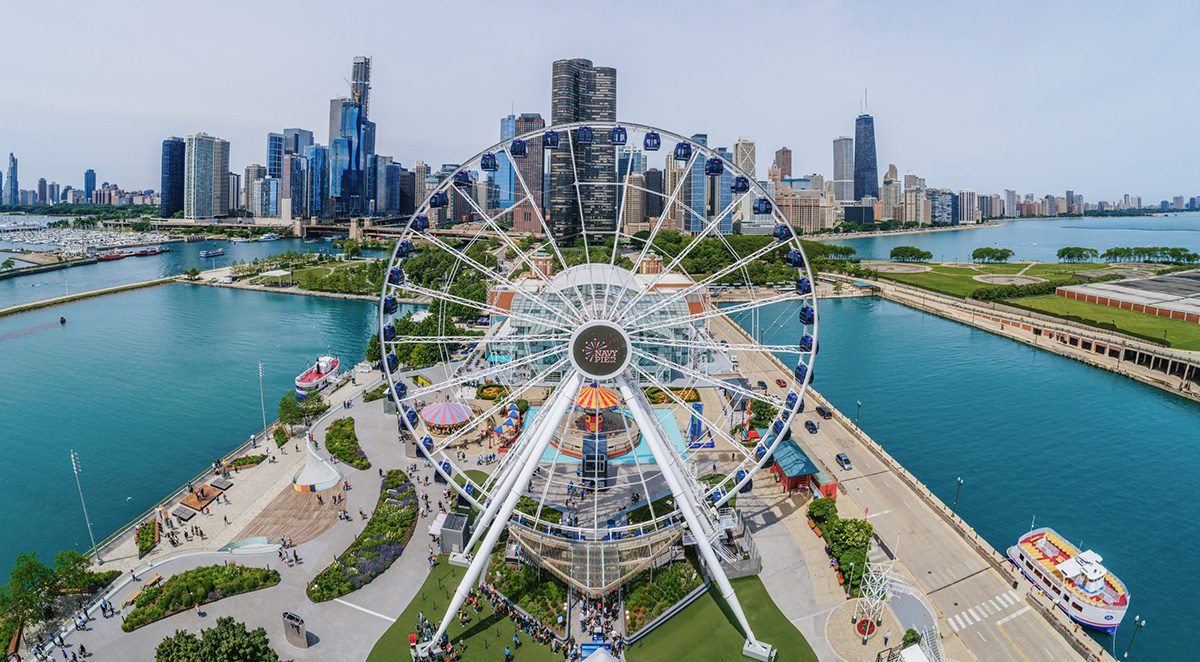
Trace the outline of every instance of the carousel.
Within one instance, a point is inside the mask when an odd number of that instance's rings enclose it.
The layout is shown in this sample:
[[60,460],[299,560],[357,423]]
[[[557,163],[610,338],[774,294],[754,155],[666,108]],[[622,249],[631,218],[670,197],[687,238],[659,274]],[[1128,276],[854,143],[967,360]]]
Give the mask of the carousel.
[[568,425],[564,435],[552,439],[551,444],[565,455],[577,458],[599,453],[611,459],[622,456],[632,451],[641,442],[637,424],[629,412],[620,407],[622,398],[615,392],[594,382],[582,387],[574,403],[575,414]]
[[427,405],[420,410],[420,417],[426,424],[431,432],[440,435],[448,434],[460,428],[473,419],[474,415],[470,407],[466,405],[447,401],[443,401]]

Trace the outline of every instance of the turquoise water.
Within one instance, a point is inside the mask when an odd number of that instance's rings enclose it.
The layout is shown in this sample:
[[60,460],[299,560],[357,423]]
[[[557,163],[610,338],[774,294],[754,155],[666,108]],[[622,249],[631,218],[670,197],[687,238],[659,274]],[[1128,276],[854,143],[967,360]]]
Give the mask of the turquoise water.
[[[0,488],[0,575],[6,578],[14,556],[21,551],[36,551],[46,562],[61,548],[87,549],[89,543],[67,452],[73,448],[80,456],[82,482],[97,538],[108,536],[262,427],[257,363],[264,362],[267,419],[272,421],[279,398],[292,388],[294,378],[320,354],[333,353],[350,365],[362,359],[365,342],[374,327],[375,305],[367,302],[253,292],[203,286],[172,284],[89,300],[0,319],[0,356],[8,377],[0,403],[0,450],[8,467]],[[65,327],[58,323],[60,314],[69,318]]]
[[[282,239],[272,242],[233,243],[226,241],[177,242],[163,245],[171,248],[172,252],[154,256],[134,257],[0,280],[0,308],[62,296],[69,294],[177,275],[191,268],[210,269],[225,266],[237,261],[247,261],[289,251],[304,252],[320,251],[340,253],[331,243],[322,241],[314,244],[305,244],[299,239]],[[225,255],[217,258],[199,258],[199,251],[225,248]],[[369,256],[379,257],[384,255],[382,251],[370,251]],[[15,244],[0,242],[0,251]]]
[[[655,414],[678,454],[686,460],[689,454],[680,429],[671,408],[658,407],[653,409]],[[611,465],[632,465],[636,464],[645,465],[654,463],[653,455],[648,445],[644,443],[644,435],[639,435],[639,440],[633,452],[608,460]],[[553,447],[549,447],[543,452],[541,462],[557,462],[561,464],[581,464],[583,459],[560,453]],[[522,428],[534,420],[539,407],[530,407],[529,414],[525,418]],[[624,408],[623,413],[627,417],[631,416],[630,411]]]
[[[850,417],[861,400],[861,426],[947,503],[953,501],[956,476],[964,479],[958,510],[997,549],[1004,550],[1035,521],[1053,527],[1069,540],[1095,549],[1130,589],[1132,611],[1117,637],[1120,654],[1128,640],[1134,613],[1154,624],[1139,635],[1134,649],[1141,659],[1189,659],[1193,640],[1191,606],[1200,591],[1200,576],[1191,570],[1199,561],[1200,516],[1192,501],[1200,496],[1200,405],[1109,372],[880,299],[823,300],[819,305],[821,352],[815,364],[816,388]],[[794,308],[780,304],[759,314],[763,343],[793,343],[798,341]],[[751,328],[744,314],[739,322]]]
[[862,259],[888,259],[892,248],[903,245],[916,246],[932,252],[935,261],[970,261],[970,254],[975,248],[988,247],[1009,248],[1015,252],[1015,260],[1057,261],[1056,250],[1065,246],[1079,246],[1095,248],[1101,251],[1115,246],[1143,246],[1184,247],[1200,253],[1200,212],[1187,212],[1176,215],[1146,217],[1068,218],[1045,220],[1005,221],[1000,226],[960,230],[839,240],[835,242],[854,247]]

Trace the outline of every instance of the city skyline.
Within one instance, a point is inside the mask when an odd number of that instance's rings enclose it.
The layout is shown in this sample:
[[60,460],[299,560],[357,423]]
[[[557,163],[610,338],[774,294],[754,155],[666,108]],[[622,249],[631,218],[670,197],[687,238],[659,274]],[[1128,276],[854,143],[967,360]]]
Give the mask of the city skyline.
[[[156,188],[162,137],[203,131],[230,140],[232,169],[263,161],[265,134],[284,126],[322,128],[332,82],[345,79],[345,60],[362,52],[375,58],[372,117],[389,128],[380,134],[376,152],[394,155],[401,164],[455,162],[495,135],[495,122],[514,108],[550,117],[547,70],[554,59],[583,56],[623,72],[618,118],[663,126],[682,133],[705,132],[715,144],[729,144],[745,134],[761,146],[757,166],[765,173],[775,148],[786,144],[794,150],[794,172],[831,174],[828,141],[851,132],[862,89],[868,87],[877,128],[879,164],[892,162],[947,187],[992,191],[1081,191],[1089,200],[1114,199],[1131,192],[1153,202],[1194,190],[1186,168],[1174,167],[1165,156],[1196,149],[1198,138],[1170,127],[1183,125],[1192,91],[1173,83],[1187,77],[1171,63],[1194,61],[1196,46],[1168,41],[1141,52],[1131,39],[1162,23],[1200,15],[1198,9],[1180,4],[1141,8],[1135,19],[1115,9],[1088,5],[1089,13],[1026,4],[1020,10],[985,15],[996,34],[1021,34],[1021,51],[949,32],[932,41],[921,27],[934,13],[947,22],[981,19],[980,10],[946,5],[935,8],[872,7],[872,28],[847,7],[836,3],[802,9],[767,4],[743,18],[712,5],[698,5],[675,19],[681,26],[733,33],[749,26],[763,34],[751,60],[717,49],[661,75],[664,56],[652,48],[650,19],[667,19],[665,10],[654,9],[646,22],[628,20],[625,12],[598,12],[597,24],[629,31],[634,38],[614,46],[598,35],[572,34],[508,51],[504,76],[489,76],[477,51],[437,48],[438,59],[456,73],[456,85],[437,86],[437,94],[416,94],[433,80],[417,53],[428,53],[447,39],[474,44],[507,20],[499,8],[478,5],[478,21],[456,23],[455,35],[424,34],[415,25],[396,40],[393,21],[371,21],[356,44],[317,44],[292,55],[300,60],[262,84],[258,75],[235,65],[235,50],[165,52],[144,63],[131,52],[173,37],[161,28],[175,17],[165,7],[126,13],[102,35],[87,31],[100,8],[82,7],[69,12],[55,29],[89,52],[91,66],[123,72],[135,60],[149,84],[121,87],[119,95],[85,76],[69,77],[70,86],[57,85],[75,64],[54,55],[35,77],[14,67],[0,73],[5,89],[24,90],[0,100],[0,151],[22,158],[22,172],[79,188],[82,171],[94,167],[102,181],[119,182],[129,189]],[[319,29],[298,23],[319,5],[302,3],[282,17],[263,8],[229,7],[230,44],[268,14],[299,35]],[[985,92],[966,98],[951,87],[920,85],[894,67],[878,66],[889,58],[905,70],[940,69],[948,76],[975,75]],[[795,21],[762,19],[768,15],[820,24],[806,55],[785,50],[769,37]],[[778,77],[789,69],[748,65],[782,58],[807,58],[806,75],[820,95],[788,91]],[[12,35],[11,48],[31,51],[44,36],[35,20],[31,29]],[[1033,29],[1039,23],[1060,24],[1088,39],[1069,40]],[[1077,72],[1067,85],[1040,74],[1048,62]],[[1167,91],[1171,104],[1131,101]],[[405,8],[369,4],[382,19]],[[709,79],[745,92],[720,92],[702,82]],[[538,19],[551,26],[570,25],[566,17]],[[851,38],[863,47],[847,53],[839,47]],[[15,7],[13,22],[32,9]]]

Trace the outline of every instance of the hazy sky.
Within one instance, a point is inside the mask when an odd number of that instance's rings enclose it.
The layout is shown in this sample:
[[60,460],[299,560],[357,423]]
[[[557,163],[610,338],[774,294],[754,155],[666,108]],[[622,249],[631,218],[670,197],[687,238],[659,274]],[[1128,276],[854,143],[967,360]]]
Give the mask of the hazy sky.
[[1191,34],[1200,22],[1200,2],[705,2],[396,2],[277,2],[210,0],[200,3],[117,0],[94,2],[5,2],[0,81],[0,153],[17,153],[23,189],[35,187],[38,176],[79,187],[86,167],[127,188],[158,188],[160,147],[163,137],[205,131],[231,141],[231,169],[265,161],[266,132],[292,126],[309,128],[325,144],[329,98],[344,95],[353,55],[373,56],[371,116],[378,124],[377,151],[403,162],[457,162],[498,140],[499,118],[513,109],[548,115],[551,60],[581,56],[618,70],[618,117],[685,133],[708,132],[711,145],[730,145],[743,134],[757,141],[760,178],[780,144],[793,148],[795,174],[832,173],[832,138],[852,134],[864,87],[876,122],[880,175],[889,163],[926,177],[931,186],[1061,194],[1070,187],[1093,201],[1140,193],[1147,203],[1176,194],[1200,195],[1197,68],[1200,44]]

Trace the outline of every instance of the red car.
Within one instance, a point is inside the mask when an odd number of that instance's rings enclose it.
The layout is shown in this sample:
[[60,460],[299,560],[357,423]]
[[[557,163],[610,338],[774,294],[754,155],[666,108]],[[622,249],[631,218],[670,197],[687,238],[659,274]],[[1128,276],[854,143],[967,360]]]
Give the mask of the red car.
[[775,380],[775,382],[780,388],[787,388],[788,384],[787,383],[784,379],[780,378],[779,378]]

